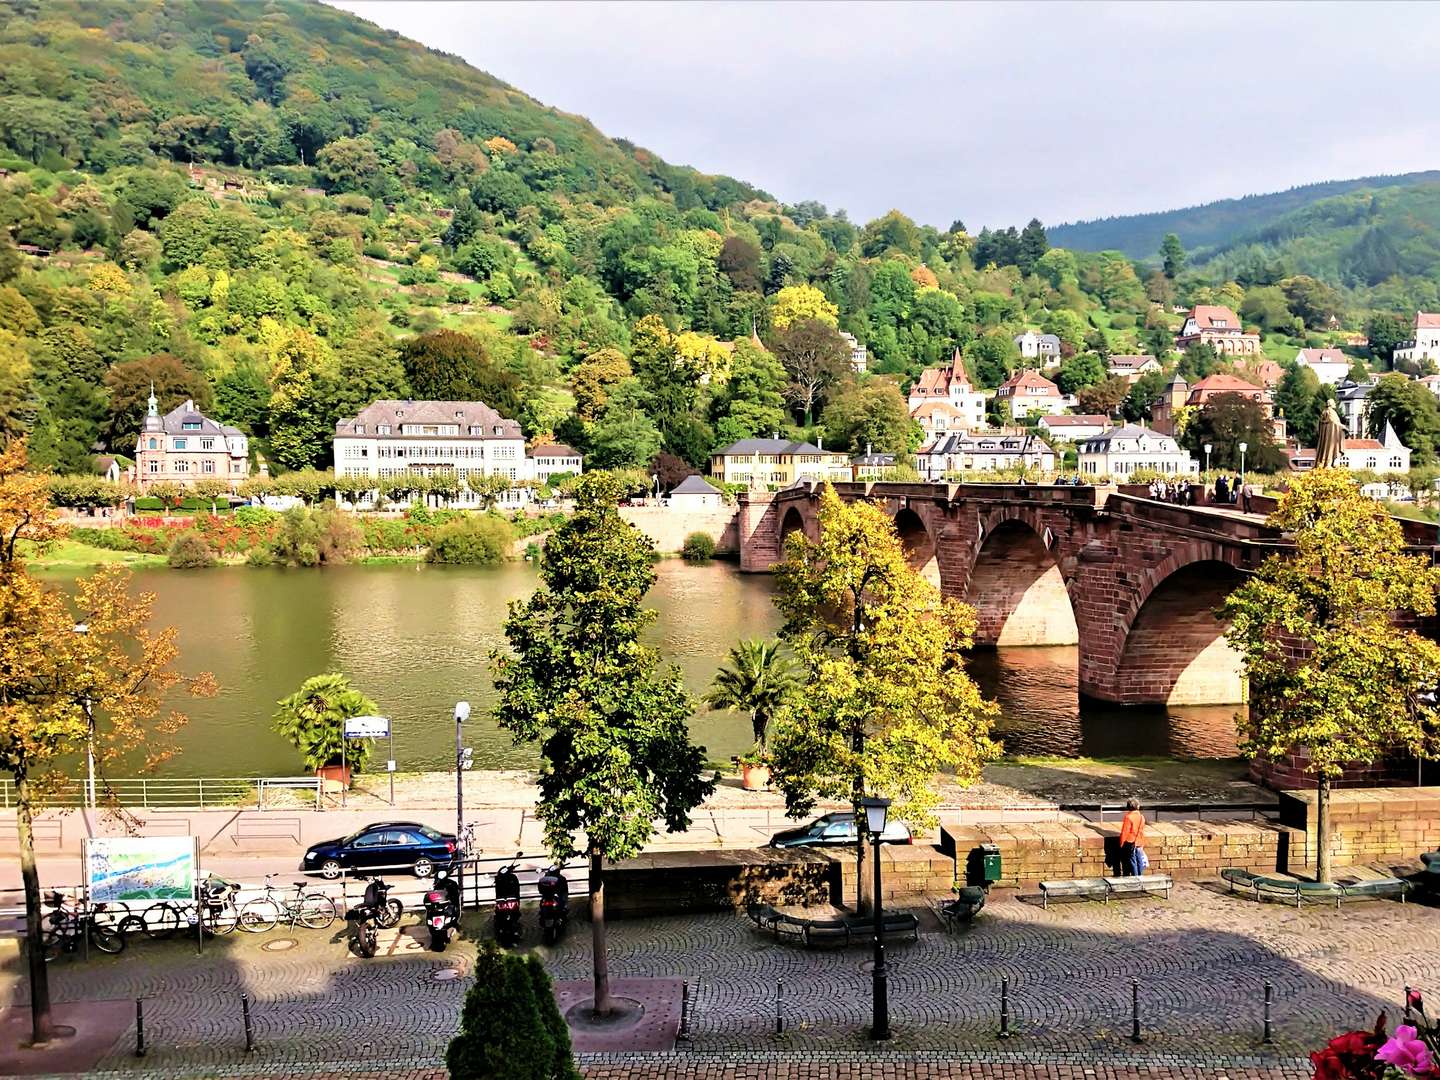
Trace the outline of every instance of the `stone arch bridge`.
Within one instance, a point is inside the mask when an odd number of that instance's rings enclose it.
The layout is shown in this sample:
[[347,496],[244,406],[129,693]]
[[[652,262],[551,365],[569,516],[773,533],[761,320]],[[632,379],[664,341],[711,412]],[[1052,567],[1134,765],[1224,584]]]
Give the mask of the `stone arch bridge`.
[[[1221,600],[1268,556],[1291,545],[1259,516],[1203,507],[1178,506],[1124,493],[1112,487],[979,484],[840,483],[833,486],[844,500],[871,499],[891,515],[913,565],[949,595],[964,600],[976,608],[980,645],[1078,645],[1080,693],[1113,703],[1221,704],[1246,700],[1239,660],[1214,613]],[[785,536],[798,529],[816,538],[820,488],[806,485],[771,494],[742,494],[737,522],[742,570],[766,571],[780,559]],[[1435,551],[1435,527],[1405,521],[1411,544]]]

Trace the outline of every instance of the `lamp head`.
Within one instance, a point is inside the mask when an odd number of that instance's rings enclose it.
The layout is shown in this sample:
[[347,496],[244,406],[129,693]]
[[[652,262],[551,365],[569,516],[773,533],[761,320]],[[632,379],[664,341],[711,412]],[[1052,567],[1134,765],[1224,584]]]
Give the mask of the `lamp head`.
[[1238,443],[1238,449],[1242,454],[1246,452],[1248,448],[1247,442],[1243,441]]
[[456,703],[454,710],[454,717],[457,723],[461,723],[469,719],[470,713],[470,704],[464,700]]
[[1211,453],[1213,448],[1213,444],[1206,442],[1203,447],[1204,451],[1207,455]]
[[888,809],[891,804],[891,800],[884,798],[867,797],[861,800],[859,804],[866,817],[867,829],[871,836],[877,839],[882,835],[885,829]]
[[78,622],[74,624],[73,630],[76,634],[88,634],[88,624],[84,622]]

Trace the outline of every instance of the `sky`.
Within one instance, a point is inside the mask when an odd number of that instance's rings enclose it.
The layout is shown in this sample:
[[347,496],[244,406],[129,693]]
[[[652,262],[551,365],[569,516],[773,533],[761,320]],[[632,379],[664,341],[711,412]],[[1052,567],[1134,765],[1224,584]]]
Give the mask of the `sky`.
[[335,5],[469,62],[549,105],[588,117],[606,135],[626,138],[674,163],[744,179],[788,203],[813,198],[862,222],[894,208],[943,229],[959,218],[968,228],[1062,222],[1184,206],[1318,181],[1440,167],[1440,110],[1423,74],[1440,45],[1440,5],[1390,3],[858,3],[658,2],[430,3],[413,0],[331,0]]

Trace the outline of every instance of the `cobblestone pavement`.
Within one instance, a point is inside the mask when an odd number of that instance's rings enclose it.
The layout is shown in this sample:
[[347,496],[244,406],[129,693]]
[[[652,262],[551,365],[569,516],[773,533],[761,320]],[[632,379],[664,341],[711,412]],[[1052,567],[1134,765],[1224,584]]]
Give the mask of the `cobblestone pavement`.
[[[1339,1030],[1369,1025],[1387,1005],[1394,1016],[1404,985],[1440,988],[1440,921],[1434,908],[1380,901],[1334,908],[1259,904],[1201,885],[1181,884],[1171,898],[1058,905],[1045,912],[1027,898],[998,892],[973,928],[948,935],[925,913],[919,944],[889,947],[891,1017],[896,1036],[881,1061],[864,1066],[865,1076],[970,1077],[980,1064],[1002,1066],[1018,1080],[1045,1077],[1124,1077],[1309,1076],[1303,1055]],[[456,1024],[474,952],[469,941],[436,955],[417,947],[368,962],[346,957],[338,924],[333,931],[230,935],[211,944],[202,960],[191,944],[139,942],[120,957],[58,962],[50,975],[57,1000],[144,998],[149,1055],[137,1062],[127,1037],[100,1063],[99,1070],[127,1076],[321,1074],[345,1060],[355,1071],[431,1075]],[[683,977],[694,992],[691,1040],[680,1054],[626,1061],[585,1059],[595,1079],[771,1075],[786,1080],[849,1080],[859,1055],[870,1055],[868,949],[811,952],[775,943],[737,915],[705,915],[612,923],[610,968],[615,977]],[[585,978],[589,970],[588,934],[583,922],[556,948],[539,950],[555,978]],[[1013,1039],[996,1040],[1001,977],[1009,977]],[[23,1001],[18,957],[10,954],[0,972],[0,994]],[[1274,986],[1275,1043],[1260,1044],[1262,987]],[[251,995],[257,1050],[246,1055],[239,994]],[[1131,979],[1138,979],[1143,1044],[1130,1042]],[[466,931],[486,936],[489,924],[475,916]],[[771,1072],[749,1073],[740,1066],[763,1059]],[[776,981],[785,1031],[776,1034]]]

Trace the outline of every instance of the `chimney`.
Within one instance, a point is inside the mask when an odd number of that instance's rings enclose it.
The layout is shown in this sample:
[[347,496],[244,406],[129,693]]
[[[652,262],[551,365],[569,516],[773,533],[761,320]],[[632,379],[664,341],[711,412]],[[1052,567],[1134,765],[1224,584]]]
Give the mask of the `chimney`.
[[866,455],[867,457],[872,455],[872,443],[867,440],[866,449]]
[[817,436],[817,448],[823,451],[823,436]]

